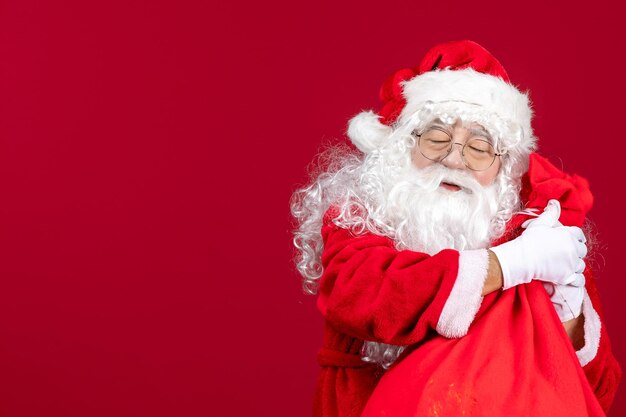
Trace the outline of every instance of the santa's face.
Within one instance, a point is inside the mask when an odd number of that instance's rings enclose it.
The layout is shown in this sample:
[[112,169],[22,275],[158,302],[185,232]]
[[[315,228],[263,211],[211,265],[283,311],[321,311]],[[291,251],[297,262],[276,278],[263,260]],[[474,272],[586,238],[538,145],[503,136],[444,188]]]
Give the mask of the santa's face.
[[[487,130],[479,124],[459,121],[452,124],[445,124],[439,119],[435,119],[417,132],[420,136],[418,143],[408,149],[403,158],[397,155],[393,147],[383,149],[379,167],[373,165],[368,173],[381,179],[380,188],[374,183],[363,188],[367,191],[381,189],[368,209],[378,220],[392,228],[398,247],[432,254],[447,248],[461,250],[485,248],[499,232],[499,222],[496,216],[508,201],[500,199],[504,178],[497,177],[502,163],[494,148],[494,143]],[[464,159],[460,153],[466,143]],[[385,166],[393,166],[395,170],[386,170]]]
[[[437,129],[447,132],[452,139],[452,142],[462,146],[453,145],[452,150],[446,157],[439,162],[434,161],[424,156],[417,143],[411,153],[411,157],[413,164],[416,168],[421,169],[428,167],[434,164],[442,164],[449,169],[466,171],[469,174],[481,185],[485,187],[491,185],[495,181],[501,165],[500,157],[496,156],[491,166],[484,170],[478,171],[469,169],[464,162],[461,154],[463,146],[470,139],[477,139],[493,143],[493,141],[486,130],[480,124],[474,123],[463,125],[459,120],[453,125],[446,125],[437,119],[426,127],[425,131],[432,129]],[[462,191],[458,184],[451,184],[444,182],[439,186],[449,191]]]

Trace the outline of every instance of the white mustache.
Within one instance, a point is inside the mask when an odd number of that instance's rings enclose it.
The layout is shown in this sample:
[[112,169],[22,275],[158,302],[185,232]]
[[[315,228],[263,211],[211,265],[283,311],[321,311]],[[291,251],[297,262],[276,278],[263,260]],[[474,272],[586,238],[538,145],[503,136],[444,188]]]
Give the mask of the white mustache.
[[483,187],[469,172],[465,171],[450,169],[440,164],[436,164],[425,168],[419,169],[411,166],[409,169],[411,175],[407,175],[404,179],[426,190],[433,191],[437,189],[443,182],[457,185],[467,192],[472,193],[476,193],[481,191]]

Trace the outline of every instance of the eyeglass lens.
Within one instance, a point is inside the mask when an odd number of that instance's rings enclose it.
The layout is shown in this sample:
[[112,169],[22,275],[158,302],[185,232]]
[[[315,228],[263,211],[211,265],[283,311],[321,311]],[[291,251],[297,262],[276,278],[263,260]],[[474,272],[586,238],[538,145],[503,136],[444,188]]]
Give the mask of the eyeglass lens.
[[[495,149],[486,138],[474,136],[468,139],[462,148],[461,153],[463,161],[468,168],[479,171],[489,168],[494,162],[496,155]],[[422,154],[428,159],[439,162],[450,154],[454,143],[449,133],[443,130],[437,129],[431,129],[421,134],[419,140],[419,148]]]

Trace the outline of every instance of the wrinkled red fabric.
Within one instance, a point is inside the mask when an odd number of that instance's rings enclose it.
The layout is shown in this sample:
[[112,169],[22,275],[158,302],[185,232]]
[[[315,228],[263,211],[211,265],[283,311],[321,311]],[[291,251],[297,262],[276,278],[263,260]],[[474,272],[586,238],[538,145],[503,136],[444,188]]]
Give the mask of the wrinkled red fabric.
[[[563,225],[582,227],[586,217],[593,204],[593,196],[590,191],[588,181],[584,178],[577,175],[570,175],[561,171],[545,158],[536,153],[532,153],[529,158],[529,169],[522,179],[522,186],[520,197],[525,209],[536,209],[539,214],[546,206],[548,201],[552,199],[560,200],[561,208],[560,220]],[[503,236],[493,242],[492,247],[517,237],[523,230],[521,226],[524,221],[528,220],[528,216],[516,215],[508,222],[506,231]]]
[[[458,273],[458,251],[446,250],[432,256],[412,251],[397,251],[390,239],[372,234],[356,235],[331,223],[336,214],[332,210],[327,213],[322,231],[325,247],[322,261],[325,269],[321,279],[318,306],[325,319],[323,346],[318,357],[321,367],[314,404],[314,416],[361,417],[366,404],[365,416],[522,416],[600,416],[612,403],[621,375],[621,370],[612,353],[609,339],[603,322],[598,353],[590,363],[582,368],[542,285],[536,282],[487,295],[467,335],[459,339],[449,339],[436,334],[435,327]],[[563,208],[562,223],[580,226],[593,201],[586,181],[580,177],[566,175],[540,156],[532,155],[528,174],[524,178],[522,195],[527,207],[543,208],[549,199],[558,198]],[[364,340],[411,346],[389,371],[357,361]],[[603,317],[597,290],[591,272],[587,269],[587,290],[596,311]],[[520,225],[528,216],[517,215],[508,224],[507,233],[500,240],[512,239],[521,232]]]
[[321,367],[314,403],[314,416],[328,416],[355,417],[360,415],[383,370],[375,365],[354,366],[360,359],[360,351],[365,339],[401,345],[411,345],[430,338],[452,287],[457,274],[459,252],[447,249],[434,256],[410,251],[397,251],[389,238],[368,234],[356,237],[348,230],[336,226],[329,220],[334,216],[329,212],[322,230],[325,248],[322,259],[324,270],[319,289],[318,307],[325,319],[323,346],[318,356]]
[[541,209],[546,206],[549,199],[556,199],[560,201],[562,209],[560,220],[564,225],[581,226],[593,204],[593,197],[590,190],[588,181],[584,178],[577,175],[570,175],[563,172],[550,163],[547,159],[533,152],[530,157],[528,174],[524,178],[524,188],[521,194],[522,199],[527,202],[526,206],[530,208],[537,208]]
[[374,391],[363,413],[363,417],[382,416],[408,417],[419,416],[548,416],[552,417],[601,416],[605,414],[588,381],[569,340],[541,283],[533,280],[530,284],[518,286],[506,291],[492,293],[486,297],[467,335],[458,339],[434,337],[408,354],[385,374]]

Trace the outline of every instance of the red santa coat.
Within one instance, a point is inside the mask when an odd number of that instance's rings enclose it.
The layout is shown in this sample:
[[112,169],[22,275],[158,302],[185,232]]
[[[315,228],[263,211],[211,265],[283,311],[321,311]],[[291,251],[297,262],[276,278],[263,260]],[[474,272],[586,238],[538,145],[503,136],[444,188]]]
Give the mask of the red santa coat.
[[[325,319],[323,346],[318,356],[321,368],[314,404],[314,415],[327,417],[437,415],[441,416],[480,415],[603,415],[613,400],[622,373],[612,353],[609,339],[601,319],[602,313],[595,283],[589,270],[585,271],[587,293],[583,306],[585,321],[585,347],[575,353],[541,283],[535,282],[480,297],[483,281],[475,279],[484,275],[487,267],[487,252],[444,250],[432,256],[423,253],[396,250],[391,239],[371,234],[356,236],[332,223],[333,212],[328,212],[322,231],[325,247],[322,259],[325,270],[320,282],[318,306]],[[550,198],[560,199],[562,209],[561,221],[567,225],[581,225],[592,202],[586,180],[564,174],[538,155],[532,155],[522,194],[527,207],[543,208]],[[378,366],[361,362],[359,353],[365,339],[411,347],[386,374]],[[510,221],[503,241],[516,237],[525,218],[520,215]]]

